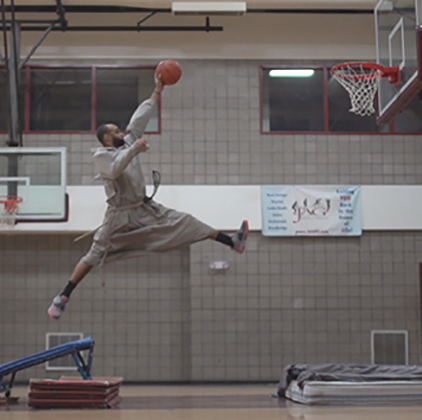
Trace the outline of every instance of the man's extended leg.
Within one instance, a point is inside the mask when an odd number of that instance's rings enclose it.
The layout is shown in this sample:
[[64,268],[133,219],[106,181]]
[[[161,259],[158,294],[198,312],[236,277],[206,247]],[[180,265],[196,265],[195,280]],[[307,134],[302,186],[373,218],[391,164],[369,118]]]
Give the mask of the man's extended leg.
[[246,242],[249,232],[249,222],[246,220],[244,220],[241,226],[238,231],[237,231],[232,235],[228,235],[221,232],[217,232],[211,235],[210,234],[210,239],[213,239],[219,242],[229,246],[237,252],[242,254],[245,250]]
[[49,316],[53,319],[58,320],[63,312],[71,294],[74,289],[79,283],[91,270],[93,266],[81,260],[76,266],[74,270],[68,283],[61,294],[55,297],[52,303],[47,312]]

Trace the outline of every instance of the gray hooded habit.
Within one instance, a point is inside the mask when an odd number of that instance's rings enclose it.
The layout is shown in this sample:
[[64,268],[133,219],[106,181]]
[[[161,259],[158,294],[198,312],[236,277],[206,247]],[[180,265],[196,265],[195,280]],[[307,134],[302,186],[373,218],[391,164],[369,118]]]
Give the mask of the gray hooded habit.
[[152,200],[146,200],[146,188],[139,155],[144,150],[142,146],[134,142],[142,136],[156,104],[154,100],[148,99],[139,105],[132,117],[126,130],[127,134],[124,138],[124,145],[119,148],[102,147],[96,150],[93,156],[94,164],[104,184],[108,204],[103,223],[95,232],[91,249],[81,260],[93,266],[121,259],[139,256],[147,252],[168,251],[206,239],[217,231],[188,214],[169,209]]

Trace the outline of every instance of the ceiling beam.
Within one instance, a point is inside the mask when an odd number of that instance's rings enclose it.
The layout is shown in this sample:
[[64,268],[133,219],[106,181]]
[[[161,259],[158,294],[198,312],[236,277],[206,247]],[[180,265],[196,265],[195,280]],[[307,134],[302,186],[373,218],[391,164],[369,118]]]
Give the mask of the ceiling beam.
[[[91,26],[67,26],[64,30],[60,27],[54,27],[50,30],[54,32],[60,31],[63,32],[133,32],[156,31],[168,31],[191,32],[199,31],[206,32],[216,32],[223,31],[223,26],[207,26],[209,25],[201,26],[141,26],[143,25],[135,26],[97,26],[93,25]],[[23,26],[19,29],[23,32],[34,32],[45,31],[47,28],[43,26]],[[7,26],[5,29],[9,31],[11,27]]]
[[[246,13],[301,14],[373,14],[373,10],[365,8],[248,8]],[[95,5],[66,5],[65,9],[66,13],[153,13],[172,13],[171,8],[131,7],[133,6],[113,6],[105,5],[101,6]],[[58,13],[58,7],[51,5],[15,5],[15,12],[28,13]],[[11,12],[10,6],[6,6],[4,11]],[[61,0],[56,0],[59,4]]]

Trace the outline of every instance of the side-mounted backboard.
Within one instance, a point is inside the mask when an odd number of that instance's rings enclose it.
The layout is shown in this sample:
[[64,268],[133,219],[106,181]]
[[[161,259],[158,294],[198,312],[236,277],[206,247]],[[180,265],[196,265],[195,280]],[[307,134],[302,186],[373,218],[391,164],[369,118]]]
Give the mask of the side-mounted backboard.
[[399,66],[399,79],[397,83],[391,83],[387,77],[380,78],[378,92],[378,124],[387,124],[419,93],[422,87],[422,29],[421,24],[422,0],[379,0],[374,9],[376,32],[377,64],[389,67]]
[[16,222],[59,222],[68,220],[68,199],[66,193],[66,148],[19,148],[9,147],[0,149],[0,196],[18,196],[22,198],[22,202],[17,205]]

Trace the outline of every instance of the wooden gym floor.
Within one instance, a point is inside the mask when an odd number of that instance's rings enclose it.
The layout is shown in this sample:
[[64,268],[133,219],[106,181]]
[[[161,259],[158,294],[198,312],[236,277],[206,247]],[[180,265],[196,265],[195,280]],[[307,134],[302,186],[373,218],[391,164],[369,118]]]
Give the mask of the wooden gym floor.
[[272,397],[278,387],[274,385],[246,385],[224,386],[211,385],[149,386],[123,386],[119,392],[123,398],[120,404],[113,409],[93,410],[78,410],[74,409],[62,410],[43,410],[33,409],[27,406],[27,387],[23,386],[14,387],[11,395],[21,397],[18,405],[0,406],[0,420],[84,420],[98,419],[111,420],[257,420],[417,420],[422,420],[422,404],[393,406],[377,405],[365,406],[361,405],[335,406],[307,406]]

